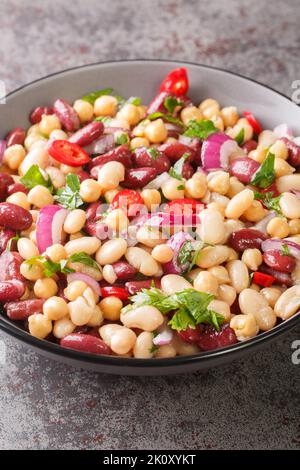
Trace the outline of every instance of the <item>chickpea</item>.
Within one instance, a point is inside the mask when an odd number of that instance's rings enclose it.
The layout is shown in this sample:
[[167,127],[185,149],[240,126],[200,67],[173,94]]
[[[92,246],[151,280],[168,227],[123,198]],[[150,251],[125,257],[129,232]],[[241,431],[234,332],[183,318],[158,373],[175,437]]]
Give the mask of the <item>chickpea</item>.
[[23,259],[27,260],[36,256],[39,256],[39,251],[35,244],[30,240],[27,238],[20,238],[17,243],[17,248],[19,253]]
[[274,308],[277,301],[281,295],[282,294],[282,290],[278,288],[272,287],[267,287],[269,288],[265,288],[261,289],[260,293],[264,296],[268,303],[270,307]]
[[80,185],[80,195],[83,201],[89,203],[98,201],[101,195],[101,188],[100,184],[96,181],[92,179],[85,179]]
[[106,264],[103,268],[102,275],[103,273],[103,279],[107,282],[111,284],[115,284],[113,283],[117,280],[117,276],[115,273],[113,266],[109,264]]
[[55,263],[59,263],[62,260],[67,258],[67,253],[63,245],[59,244],[54,244],[46,249],[46,254],[49,258],[49,259]]
[[131,148],[134,149],[142,147],[149,147],[150,145],[150,144],[149,140],[143,137],[136,137],[132,139],[130,143]]
[[214,295],[216,295],[218,290],[218,281],[216,277],[210,272],[206,271],[201,271],[198,275],[194,281],[193,285],[196,290]]
[[145,120],[141,122],[132,130],[132,134],[136,137],[145,137],[145,128],[152,122],[148,119],[145,119]]
[[135,344],[136,340],[136,335],[131,329],[123,327],[114,333],[111,339],[110,348],[117,354],[125,354],[132,350]]
[[53,334],[56,338],[61,339],[70,334],[74,331],[76,327],[68,317],[64,317],[60,319],[55,321],[54,320],[53,333]]
[[100,116],[115,116],[117,109],[118,102],[116,98],[113,96],[108,95],[104,95],[97,98],[94,104],[94,113],[97,117]]
[[7,198],[6,201],[24,208],[24,209],[29,210],[30,208],[31,207],[26,194],[22,192],[17,192],[15,193],[14,193]]
[[165,236],[157,229],[144,225],[137,230],[136,237],[139,243],[140,243],[148,247],[152,248],[160,244],[165,240]]
[[208,209],[212,209],[217,211],[223,216],[221,217],[225,217],[225,207],[219,203],[217,202],[212,202],[208,204],[207,204],[206,208]]
[[50,297],[55,296],[58,290],[57,284],[56,283],[53,279],[49,278],[43,278],[45,279],[40,279],[35,282],[34,287],[34,293],[36,297],[46,299]]
[[61,169],[51,166],[45,169],[46,172],[49,176],[51,180],[51,182],[55,189],[58,189],[66,185],[66,178],[64,174],[59,170]]
[[217,192],[218,193],[224,195],[229,191],[230,185],[230,178],[229,173],[228,173],[224,171],[216,171],[210,173],[207,178],[208,182],[208,189],[211,191]]
[[87,326],[92,327],[92,328],[99,327],[103,322],[103,314],[99,306],[95,306],[91,317],[87,324]]
[[231,176],[229,180],[229,189],[226,195],[231,199],[232,198],[237,194],[242,191],[245,187],[235,176]]
[[263,261],[262,255],[259,249],[255,248],[253,249],[247,249],[243,252],[241,260],[243,261],[248,268],[252,271],[256,271]]
[[101,270],[84,264],[79,262],[68,262],[68,267],[74,269],[75,272],[79,272],[80,273],[85,274],[93,278],[94,280],[99,281],[103,278]]
[[252,139],[253,135],[253,129],[249,123],[248,122],[246,118],[242,118],[237,121],[234,127],[233,127],[227,132],[232,138],[236,138],[243,129],[244,133],[244,142],[246,142],[251,139]]
[[164,318],[160,311],[156,307],[145,305],[133,309],[125,313],[121,312],[120,320],[126,327],[131,328],[138,328],[150,332],[154,331],[163,324]]
[[78,296],[76,300],[72,301],[67,304],[71,320],[74,324],[78,326],[82,326],[86,324],[91,320],[93,314],[94,308],[89,305],[88,305],[85,300],[82,296]]
[[249,221],[253,222],[257,222],[261,220],[265,217],[266,213],[266,212],[262,205],[259,201],[254,200],[249,208],[244,212],[243,216]]
[[218,102],[214,99],[209,98],[204,100],[204,101],[200,103],[199,108],[202,113],[204,118],[206,119],[210,119],[214,116],[218,115],[220,111],[220,106]]
[[64,290],[64,294],[66,298],[70,301],[75,301],[78,297],[82,296],[87,287],[87,285],[84,281],[78,280],[69,283],[67,287]]
[[170,178],[169,180],[162,185],[162,190],[164,197],[168,199],[169,200],[179,199],[184,198],[184,189],[181,189],[182,183],[181,185],[179,180],[175,178]]
[[233,127],[237,122],[239,118],[238,111],[237,113],[237,108],[233,106],[228,106],[230,107],[225,107],[221,109],[221,114],[225,127]]
[[256,161],[261,164],[266,158],[268,152],[268,148],[260,145],[258,145],[257,148],[249,152],[248,157]]
[[300,234],[300,219],[298,218],[296,219],[292,219],[288,222],[289,228],[289,234],[292,235],[296,235]]
[[98,174],[98,182],[100,185],[102,190],[105,191],[109,190],[114,189],[118,186],[120,182],[124,180],[125,176],[125,170],[124,166],[120,163],[115,161],[111,161],[103,165]]
[[86,214],[84,210],[80,209],[75,209],[68,214],[65,220],[64,225],[63,227],[65,232],[69,234],[73,234],[80,231],[83,227],[85,225],[86,219]]
[[45,338],[51,333],[52,329],[52,322],[42,314],[38,313],[31,315],[28,319],[28,323],[29,331],[31,335],[40,339],[44,339]]
[[153,347],[153,334],[150,332],[143,331],[145,332],[140,333],[136,340],[134,347],[133,354],[135,358],[140,358],[145,359],[153,357],[153,352],[151,352]]
[[47,140],[40,134],[34,133],[32,133],[25,138],[24,145],[26,150],[29,151],[33,150],[33,148],[37,148],[37,146],[41,145],[42,141],[43,142],[45,146],[47,144]]
[[68,315],[68,305],[64,299],[60,297],[56,296],[52,296],[46,300],[43,306],[43,312],[46,317],[50,320],[58,320]]
[[197,172],[191,177],[193,178],[188,179],[185,184],[185,193],[186,197],[194,198],[197,199],[201,199],[205,194],[207,190],[207,186],[206,175],[202,172]]
[[117,118],[121,117],[119,118],[126,120],[129,124],[131,126],[136,125],[140,120],[140,113],[138,107],[131,103],[126,103],[120,110],[117,115]]
[[291,174],[295,172],[295,168],[287,163],[288,162],[280,158],[275,158],[274,166],[275,174],[277,178],[283,176]]
[[25,278],[26,279],[31,281],[35,281],[42,278],[43,276],[43,272],[42,267],[37,264],[30,265],[25,262],[23,262],[20,267],[20,272]]
[[26,154],[25,150],[23,146],[18,144],[16,144],[9,147],[5,150],[3,158],[3,162],[11,169],[16,171],[24,159]]
[[118,298],[114,296],[110,296],[105,298],[104,298],[100,301],[99,306],[103,314],[104,319],[112,321],[118,321],[120,318],[121,310],[123,306],[123,305],[122,301]]
[[99,248],[101,244],[100,240],[98,238],[94,237],[90,237],[86,236],[75,240],[70,241],[65,245],[65,249],[67,253],[68,257],[75,253],[85,252],[85,253],[89,255],[93,255]]
[[230,307],[233,304],[237,296],[237,294],[235,290],[232,286],[225,284],[220,284],[218,289],[217,296],[218,299],[223,301],[227,303]]
[[225,284],[230,283],[230,279],[227,271],[225,267],[223,266],[214,266],[207,269],[208,271],[209,272],[214,275],[214,276],[217,280],[219,284]]
[[275,133],[269,130],[265,130],[261,132],[258,138],[258,144],[263,147],[268,148],[275,143],[276,139],[277,139]]
[[286,145],[285,142],[279,139],[274,142],[274,144],[269,148],[269,152],[275,155],[275,158],[279,158],[285,160],[287,160],[288,156],[288,150]]
[[159,191],[155,189],[145,189],[141,192],[141,196],[146,207],[149,212],[150,210],[150,212],[156,208],[161,202],[161,196]]
[[50,115],[43,115],[41,120],[39,124],[39,128],[41,133],[46,136],[49,137],[52,131],[59,129],[61,129],[61,124],[59,118],[54,114]]
[[38,122],[37,124],[35,124],[29,127],[27,131],[27,136],[32,135],[30,134],[35,134],[40,135],[40,131],[39,124]]
[[195,120],[198,121],[202,119],[203,117],[202,113],[199,108],[198,108],[194,106],[188,106],[184,108],[183,108],[181,112],[180,117],[185,126],[189,126],[188,125],[191,120]]
[[68,136],[67,133],[60,129],[54,129],[50,134],[49,138],[52,140],[68,140]]
[[259,328],[257,324],[255,316],[252,314],[248,314],[244,315],[236,315],[232,318],[230,322],[230,326],[234,331],[239,341],[244,341],[253,337],[257,335]]
[[253,191],[247,188],[235,195],[230,201],[227,207],[226,206],[225,214],[227,218],[238,219],[252,204],[254,200],[254,195]]
[[172,260],[174,253],[172,249],[172,248],[165,244],[161,244],[154,247],[151,253],[152,257],[157,261],[161,263],[166,263]]
[[144,131],[145,135],[146,138],[152,143],[159,143],[164,141],[167,137],[167,129],[162,119],[158,119],[151,122],[146,127]]
[[48,205],[53,204],[53,197],[49,189],[44,186],[40,185],[36,186],[30,190],[27,196],[28,200],[29,203],[39,208],[42,208]]
[[213,123],[216,128],[223,132],[224,130],[224,123],[222,117],[219,115],[215,115],[210,118],[210,119]]
[[269,222],[267,226],[267,233],[273,238],[284,238],[288,236],[289,234],[289,226],[286,218],[282,217],[273,217]]
[[75,174],[82,170],[82,167],[73,167],[69,165],[64,164],[60,164],[60,169],[63,174],[67,175],[71,173],[71,174]]
[[167,344],[169,345],[163,345],[158,347],[158,349],[155,353],[155,357],[158,358],[171,358],[176,356],[176,350],[172,344]]
[[120,238],[116,238],[107,241],[99,248],[96,254],[96,261],[101,265],[111,264],[116,262],[126,253],[127,247],[127,243],[125,239]]
[[88,102],[84,100],[79,99],[74,102],[73,107],[77,113],[82,124],[92,120],[93,119],[94,109],[93,105]]

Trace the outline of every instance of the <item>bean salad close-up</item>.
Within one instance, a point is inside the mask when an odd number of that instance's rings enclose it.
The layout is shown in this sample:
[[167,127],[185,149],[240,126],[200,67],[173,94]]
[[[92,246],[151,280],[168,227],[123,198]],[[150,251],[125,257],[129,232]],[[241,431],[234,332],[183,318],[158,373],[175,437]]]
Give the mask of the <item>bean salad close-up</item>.
[[238,109],[232,103],[220,104],[216,99],[208,97],[196,104],[189,97],[189,82],[186,68],[173,69],[165,78],[152,102],[144,104],[139,96],[123,97],[110,87],[96,90],[69,103],[60,97],[53,103],[42,103],[30,113],[28,130],[16,126],[0,143],[0,309],[0,317],[7,318],[36,338],[56,343],[62,347],[95,354],[140,358],[166,358],[197,354],[247,341],[298,314],[300,307],[300,140],[284,122],[272,129],[264,129],[250,110]]

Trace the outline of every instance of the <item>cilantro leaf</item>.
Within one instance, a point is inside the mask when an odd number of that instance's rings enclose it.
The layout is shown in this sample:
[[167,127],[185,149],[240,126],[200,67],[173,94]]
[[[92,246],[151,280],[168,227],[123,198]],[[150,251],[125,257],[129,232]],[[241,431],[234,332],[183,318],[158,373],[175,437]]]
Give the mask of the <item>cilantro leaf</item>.
[[177,305],[178,305],[175,299],[171,296],[166,296],[160,289],[153,287],[149,289],[143,289],[136,294],[130,297],[130,300],[139,306],[144,305],[150,305],[154,306],[159,309],[163,313],[167,313],[172,310],[176,309]]
[[177,99],[176,97],[172,96],[168,96],[164,101],[164,106],[170,114],[173,114],[176,107],[184,104],[184,102]]
[[275,173],[274,166],[275,160],[275,156],[273,153],[269,152],[266,158],[254,175],[251,181],[251,184],[260,188],[264,189],[268,187],[274,180],[276,176]]
[[190,314],[188,309],[183,307],[179,308],[177,312],[176,312],[168,323],[171,327],[173,329],[178,331],[185,330],[189,327],[193,327],[193,329],[196,325],[196,324],[193,318]]
[[159,155],[159,151],[155,148],[152,147],[147,149],[148,153],[150,156],[152,160],[157,160],[157,159]]
[[277,197],[273,197],[273,193],[272,191],[264,193],[263,194],[257,191],[254,192],[254,197],[256,200],[260,200],[266,208],[270,210],[274,210],[278,215],[282,215],[281,208],[279,203],[281,198],[281,195]]
[[68,260],[70,262],[78,262],[84,264],[93,268],[99,271],[100,271],[99,265],[97,263],[93,258],[84,252],[78,252],[80,253],[75,253],[70,256]]
[[106,95],[110,95],[113,93],[113,89],[111,88],[106,88],[104,89],[95,91],[88,94],[82,97],[81,99],[88,102],[93,105],[95,102],[98,97]]
[[183,166],[185,162],[185,160],[189,157],[189,153],[184,153],[182,157],[175,163],[173,167],[171,167],[169,171],[169,175],[179,180],[181,180],[183,179],[182,174],[183,170]]
[[179,251],[178,258],[179,263],[182,265],[190,261],[194,250],[190,241],[186,241],[182,246]]
[[193,120],[189,121],[187,129],[183,134],[189,137],[194,137],[198,138],[202,140],[206,139],[208,136],[214,133],[218,132],[218,129],[216,128],[211,120],[207,120],[203,119],[199,121]]
[[140,106],[142,101],[140,97],[130,97],[127,101],[127,103],[132,104],[136,106]]
[[129,141],[128,134],[126,133],[119,133],[121,134],[117,135],[116,140],[116,145],[120,145],[127,144]]
[[41,185],[47,187],[51,193],[52,193],[54,189],[50,178],[49,174],[47,179],[44,177],[38,165],[34,164],[36,165],[32,165],[22,178],[21,177],[20,181],[27,189],[31,189],[38,185]]
[[235,138],[235,140],[238,144],[239,145],[243,144],[244,140],[244,137],[245,133],[244,128],[241,128],[241,129],[238,134]]
[[42,267],[43,271],[45,277],[51,277],[58,272],[61,272],[67,274],[75,271],[72,269],[67,267],[66,265],[68,261],[64,260],[60,261],[60,263],[56,263],[42,256],[36,256],[25,261],[25,263],[29,265],[29,266],[38,265]]
[[177,186],[177,190],[185,190],[185,185],[181,184],[182,185]]
[[284,256],[291,256],[290,249],[289,251],[289,246],[287,244],[283,244],[281,248],[281,254]]
[[78,176],[74,174],[68,174],[66,178],[66,185],[64,188],[60,188],[57,192],[55,198],[60,205],[68,209],[74,210],[84,204],[81,198],[79,193],[80,189],[80,181]]
[[9,239],[9,241],[7,243],[6,247],[6,251],[11,251],[12,247],[12,245],[13,241],[17,241],[16,242],[20,239],[20,235],[19,234],[15,234],[17,235]]
[[156,112],[147,116],[147,119],[151,121],[155,120],[159,118],[160,118],[168,122],[184,127],[184,125],[182,121],[180,119],[176,118],[169,114],[165,114],[161,112]]
[[99,121],[104,123],[105,124],[109,124],[111,120],[112,119],[106,116],[100,116],[98,117],[97,117],[93,120],[95,121]]

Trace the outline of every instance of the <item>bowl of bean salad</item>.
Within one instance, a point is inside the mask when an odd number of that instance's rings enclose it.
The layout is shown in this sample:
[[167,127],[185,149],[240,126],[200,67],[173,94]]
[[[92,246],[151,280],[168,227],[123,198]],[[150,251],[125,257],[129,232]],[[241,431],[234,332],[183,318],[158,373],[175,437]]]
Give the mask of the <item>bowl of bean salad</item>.
[[195,64],[142,60],[96,64],[68,70],[34,82],[10,94],[0,109],[0,328],[45,355],[72,364],[108,373],[153,375],[190,371],[224,363],[258,348],[298,323],[300,308],[300,110],[294,103],[270,88],[229,72]]

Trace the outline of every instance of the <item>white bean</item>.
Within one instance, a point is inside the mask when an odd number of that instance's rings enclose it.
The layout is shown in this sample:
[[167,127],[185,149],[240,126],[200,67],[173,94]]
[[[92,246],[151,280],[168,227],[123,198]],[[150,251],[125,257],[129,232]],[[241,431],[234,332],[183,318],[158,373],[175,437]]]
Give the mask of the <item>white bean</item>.
[[239,304],[241,311],[245,314],[253,314],[261,331],[267,331],[275,326],[276,322],[276,316],[273,310],[269,305],[265,297],[258,292],[250,288],[246,288],[240,293],[239,298]]
[[118,261],[125,253],[127,249],[127,241],[121,238],[116,238],[108,241],[103,244],[99,249],[96,254],[96,261],[102,265],[111,264]]
[[204,269],[209,268],[220,265],[226,261],[228,257],[229,253],[229,247],[222,245],[217,245],[215,246],[209,246],[202,249],[197,259],[197,265]]
[[231,281],[232,286],[233,286],[237,293],[240,293],[242,290],[247,288],[249,284],[249,275],[247,267],[242,261],[238,260],[234,260],[228,262],[226,267]]
[[133,351],[133,354],[135,358],[149,358],[153,357],[153,351],[152,353],[153,343],[153,332],[143,331],[144,332],[140,333],[136,340]]
[[171,295],[177,292],[180,292],[186,289],[193,288],[193,287],[190,282],[189,282],[184,278],[181,276],[174,274],[170,274],[163,276],[161,280],[161,288],[165,294]]
[[79,238],[68,242],[65,246],[65,250],[66,250],[68,256],[70,256],[75,253],[84,252],[89,255],[93,255],[99,248],[101,244],[100,240],[98,238],[94,237],[90,237],[86,236],[86,237]]
[[128,262],[141,273],[147,276],[152,276],[158,273],[160,269],[159,265],[147,251],[138,247],[131,247],[126,250],[125,256]]
[[254,199],[254,195],[253,191],[247,188],[235,195],[230,201],[225,210],[225,214],[227,218],[238,219],[252,204]]
[[203,242],[211,244],[217,244],[221,242],[224,238],[225,230],[224,221],[222,216],[220,212],[214,209],[204,209],[199,215],[200,221],[201,221],[200,225],[197,229],[198,234]]
[[145,331],[151,332],[155,330],[164,323],[164,318],[160,311],[156,307],[144,305],[133,309],[125,313],[121,313],[120,319],[123,324],[124,325],[129,328],[139,328]]
[[296,313],[297,313],[300,307],[300,285],[296,285],[291,287],[284,292],[279,298],[276,303],[274,308],[276,316],[284,320],[288,319]]

